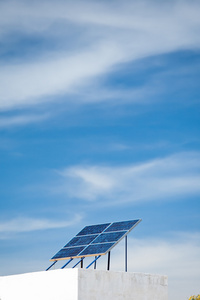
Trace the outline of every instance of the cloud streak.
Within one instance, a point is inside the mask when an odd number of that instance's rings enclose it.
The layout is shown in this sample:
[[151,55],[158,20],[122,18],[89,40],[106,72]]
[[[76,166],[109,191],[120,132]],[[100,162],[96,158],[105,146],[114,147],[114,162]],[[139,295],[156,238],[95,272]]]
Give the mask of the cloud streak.
[[42,114],[34,115],[29,114],[25,115],[20,115],[5,117],[1,117],[0,122],[0,128],[6,128],[14,126],[18,126],[25,125],[27,124],[40,122],[45,120],[49,118],[51,116],[48,114]]
[[116,166],[112,167],[108,166],[91,165],[83,166],[76,166],[64,169],[63,171],[59,171],[59,175],[65,180],[63,186],[58,188],[63,192],[67,192],[68,196],[86,200],[89,201],[101,201],[101,204],[106,203],[111,205],[129,202],[160,200],[163,199],[169,200],[183,197],[190,195],[196,195],[200,193],[200,154],[197,152],[190,152],[188,153],[180,153],[170,156],[164,158],[156,159],[146,162],[125,166]]
[[0,234],[17,233],[25,232],[29,232],[39,230],[44,230],[51,229],[68,227],[78,223],[81,219],[81,215],[76,214],[72,220],[64,221],[53,220],[47,219],[43,219],[24,217],[20,217],[9,220],[8,221],[0,222]]
[[[76,55],[61,55],[61,57],[54,57],[49,61],[43,61],[10,66],[5,66],[1,68],[0,74],[0,78],[3,88],[0,92],[1,99],[0,104],[0,109],[7,109],[15,107],[19,107],[27,104],[27,98],[28,100],[28,104],[38,104],[47,100],[44,96],[49,96],[58,94],[62,95],[66,92],[72,92],[72,88],[77,84],[79,84],[88,78],[106,71],[113,64],[118,60],[118,56],[116,52],[120,52],[115,50],[115,56],[112,50],[108,50],[110,45],[102,45],[104,46],[99,45],[95,49],[91,49]],[[40,97],[44,97],[41,101]]]
[[[0,109],[5,110],[37,104],[52,100],[53,95],[55,102],[58,96],[76,93],[86,84],[91,83],[101,75],[108,72],[121,63],[132,61],[145,57],[179,50],[192,49],[199,49],[200,45],[199,31],[200,27],[198,12],[200,8],[198,2],[194,1],[188,5],[187,1],[175,1],[169,4],[161,5],[155,1],[143,1],[140,5],[137,1],[133,3],[129,1],[122,3],[103,3],[84,1],[75,5],[69,2],[57,2],[51,1],[42,3],[37,1],[32,4],[25,2],[8,1],[0,4],[3,17],[0,22],[1,30],[0,38],[3,45],[8,44],[7,39],[17,31],[19,38],[33,37],[37,36],[50,41],[56,37],[56,43],[60,45],[59,49],[49,49],[49,42],[47,47],[41,47],[34,58],[19,57],[15,62],[1,62],[0,77],[1,86],[0,93]],[[102,101],[97,97],[95,101]],[[84,30],[80,28],[84,25]],[[79,28],[79,34],[76,33]]]

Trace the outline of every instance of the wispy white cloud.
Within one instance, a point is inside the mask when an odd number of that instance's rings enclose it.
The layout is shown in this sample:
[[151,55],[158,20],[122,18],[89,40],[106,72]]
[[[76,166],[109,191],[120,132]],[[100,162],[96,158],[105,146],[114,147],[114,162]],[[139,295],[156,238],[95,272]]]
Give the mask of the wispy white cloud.
[[1,117],[0,122],[0,128],[5,128],[14,126],[18,126],[25,125],[27,124],[40,122],[49,118],[51,116],[48,114],[42,114],[34,115],[30,115],[26,114],[28,115],[18,115],[6,117]]
[[25,217],[19,217],[6,221],[0,222],[0,234],[6,235],[5,234],[13,233],[28,232],[38,230],[44,230],[48,229],[61,228],[72,226],[76,224],[81,221],[82,217],[81,216],[77,214],[72,220],[63,221],[59,220],[53,220],[44,218],[44,219]]
[[91,201],[100,200],[102,205],[103,203],[113,205],[113,204],[131,202],[165,199],[169,200],[190,195],[195,195],[200,193],[200,154],[197,152],[191,152],[187,153],[180,153],[170,156],[149,161],[126,166],[110,166],[88,165],[75,166],[59,171],[60,176],[64,179],[64,183],[62,187],[59,186],[59,190],[66,193],[70,196]]
[[[111,50],[108,42],[103,45],[99,45],[96,47],[80,53],[72,55],[66,55],[60,54],[59,57],[54,57],[48,60],[37,62],[26,63],[18,65],[8,66],[2,66],[0,73],[0,80],[2,84],[2,88],[0,91],[0,109],[8,109],[14,107],[19,107],[24,105],[37,103],[38,104],[48,100],[44,97],[58,94],[62,95],[66,92],[72,92],[72,87],[90,77],[104,72],[116,62],[117,62],[122,53],[116,49],[113,53],[112,44],[111,46]],[[45,99],[41,99],[42,95]]]
[[[1,2],[1,10],[5,12],[2,16],[1,21],[2,29],[1,33],[6,33],[17,29],[23,31],[31,33],[37,31],[39,32],[49,30],[53,22],[58,21],[65,23],[70,21],[73,23],[89,24],[105,26],[111,28],[140,30],[142,32],[147,31],[162,32],[169,29],[171,34],[170,39],[173,39],[177,33],[185,33],[185,39],[189,38],[187,34],[191,27],[199,25],[198,13],[199,5],[198,1],[193,1],[189,3],[186,1],[175,1],[168,3],[160,3],[156,1],[126,1],[122,3],[121,1],[108,2],[88,1],[77,1],[75,4],[70,1],[42,1],[44,2],[36,1],[32,2],[28,1],[11,1]],[[198,38],[197,32],[193,32],[192,39],[195,35]],[[155,26],[159,23],[159,27]],[[169,19],[172,22],[168,23]],[[184,37],[179,35],[180,38]]]
[[[42,47],[34,58],[20,57],[17,62],[1,63],[0,78],[1,85],[0,94],[0,109],[6,109],[42,103],[50,96],[61,95],[68,93],[74,93],[86,83],[91,82],[100,75],[104,74],[120,63],[126,62],[153,55],[184,49],[199,49],[200,45],[199,31],[200,27],[199,14],[200,7],[197,1],[190,3],[186,1],[175,1],[162,5],[156,1],[133,1],[105,3],[85,1],[79,1],[73,4],[69,1],[48,1],[41,2],[10,1],[0,3],[0,8],[3,13],[0,23],[2,44],[17,31],[19,37],[38,36],[51,40],[56,37],[56,41],[60,46],[58,50]],[[77,35],[77,27],[82,33]],[[95,99],[100,102],[100,97]],[[81,29],[83,25],[85,30]]]

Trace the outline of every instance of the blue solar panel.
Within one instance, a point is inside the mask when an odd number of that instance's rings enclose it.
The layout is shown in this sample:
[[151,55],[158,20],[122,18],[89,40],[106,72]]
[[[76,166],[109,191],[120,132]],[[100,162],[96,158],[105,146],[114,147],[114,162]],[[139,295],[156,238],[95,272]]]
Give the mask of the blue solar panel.
[[98,235],[86,235],[88,236],[83,236],[77,237],[79,236],[74,237],[71,241],[67,243],[64,247],[79,246],[84,245],[86,246],[92,242]]
[[78,254],[86,247],[82,246],[84,247],[78,247],[64,248],[62,249],[56,254],[52,257],[52,260],[65,258],[69,258],[78,256]]
[[98,244],[90,245],[80,253],[80,256],[95,255],[103,254],[107,253],[107,250],[108,252],[111,247],[112,249],[112,246],[116,243],[101,243],[103,244]]
[[111,223],[105,223],[107,224],[103,224],[95,225],[87,226],[80,231],[77,235],[78,236],[83,235],[98,234],[104,231]]
[[94,225],[86,226],[72,239],[57,253],[53,256],[51,260],[67,259],[70,258],[81,257],[94,255],[100,255],[105,254],[125,236],[142,220],[139,219],[135,220],[120,222],[109,223]]
[[141,220],[134,220],[132,221],[116,222],[111,224],[105,231],[106,232],[118,231],[125,230],[129,230]]
[[104,233],[100,234],[92,243],[93,244],[100,243],[111,242],[115,242],[117,241],[128,232],[126,231],[122,231],[120,232]]

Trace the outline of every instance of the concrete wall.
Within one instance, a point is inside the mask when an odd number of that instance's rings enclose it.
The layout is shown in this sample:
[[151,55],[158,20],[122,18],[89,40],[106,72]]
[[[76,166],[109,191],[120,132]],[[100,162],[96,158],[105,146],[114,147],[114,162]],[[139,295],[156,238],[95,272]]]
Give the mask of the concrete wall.
[[97,271],[89,270],[85,271],[80,269],[79,272],[78,299],[79,300],[91,299],[92,300],[147,300],[168,300],[168,291],[167,278],[166,276],[145,274],[141,273],[127,273],[123,272],[101,271]]
[[63,270],[56,270],[23,274],[10,276],[0,277],[0,300],[103,300],[168,300],[168,295],[167,276],[145,274],[141,273],[131,273],[107,271],[76,269],[65,269]]

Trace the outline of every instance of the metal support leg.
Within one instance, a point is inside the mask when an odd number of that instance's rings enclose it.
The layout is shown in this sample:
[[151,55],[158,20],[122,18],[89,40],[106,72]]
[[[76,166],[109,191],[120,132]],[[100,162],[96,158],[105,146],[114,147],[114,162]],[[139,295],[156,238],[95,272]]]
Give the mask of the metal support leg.
[[55,265],[57,261],[55,261],[45,270],[47,271],[54,265]]
[[83,268],[83,258],[81,261],[81,268]]
[[82,262],[85,257],[83,257],[71,268],[75,268],[78,264]]
[[94,267],[95,270],[96,268],[96,262],[97,256],[95,256]]
[[108,253],[108,257],[107,270],[110,270],[110,250]]
[[125,272],[127,272],[127,236],[125,236]]
[[73,259],[72,257],[66,264],[61,267],[61,269],[64,269]]
[[94,258],[96,259],[92,261],[86,268],[87,269],[101,257],[101,255],[98,256]]

